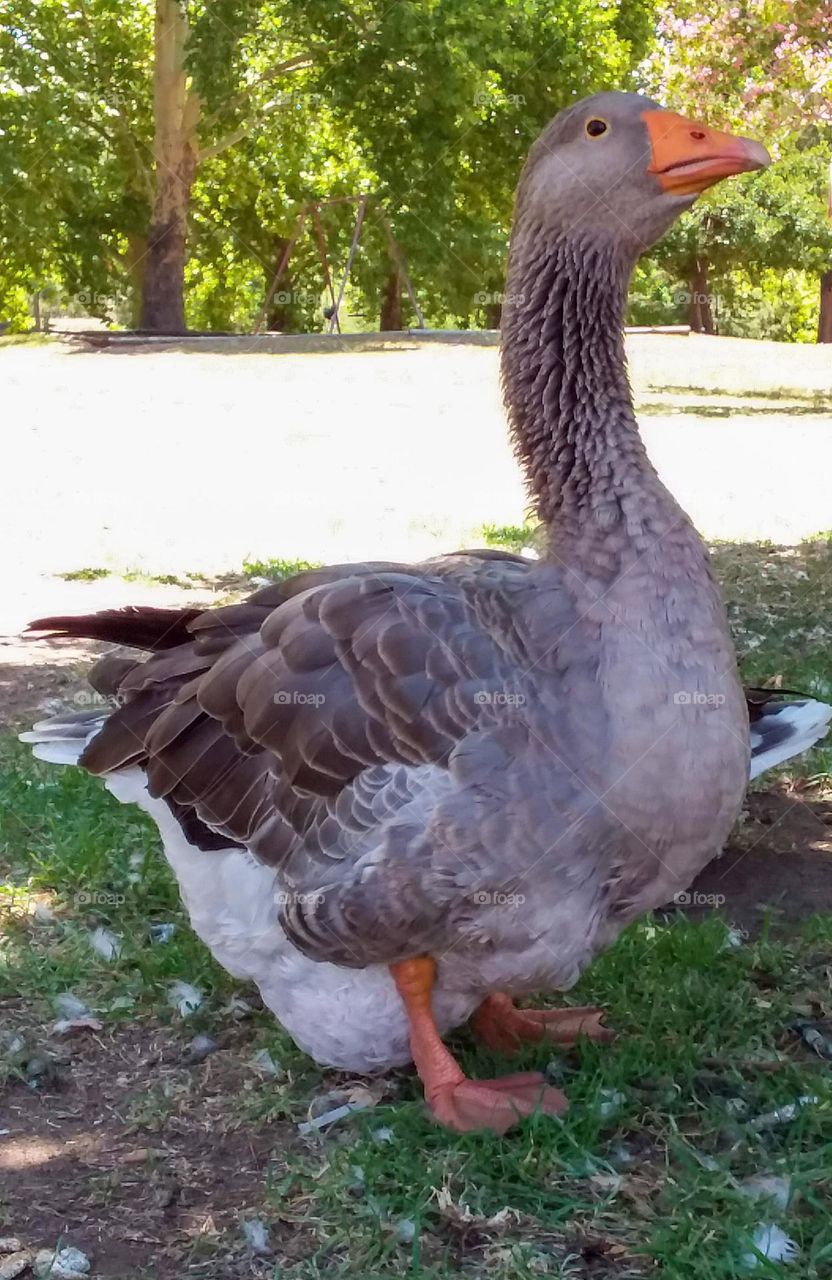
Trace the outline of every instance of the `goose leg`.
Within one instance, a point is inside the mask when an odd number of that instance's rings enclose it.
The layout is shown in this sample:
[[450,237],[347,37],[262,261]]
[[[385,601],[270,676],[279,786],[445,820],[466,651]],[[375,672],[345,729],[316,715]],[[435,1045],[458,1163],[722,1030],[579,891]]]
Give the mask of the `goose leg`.
[[546,1085],[543,1076],[537,1073],[521,1073],[486,1081],[475,1081],[468,1078],[441,1039],[432,1013],[431,993],[436,973],[436,963],[431,957],[423,956],[391,965],[391,971],[408,1016],[413,1059],[423,1084],[427,1104],[437,1121],[458,1132],[487,1129],[502,1133],[520,1119],[539,1109],[547,1115],[560,1115],[568,1108],[567,1100],[561,1092]]
[[535,1043],[543,1040],[565,1046],[573,1045],[582,1037],[604,1043],[614,1039],[613,1032],[601,1023],[605,1011],[595,1006],[571,1007],[549,1010],[519,1009],[509,995],[497,992],[487,997],[474,1013],[471,1023],[476,1034],[491,1049],[507,1053],[516,1052],[523,1043]]

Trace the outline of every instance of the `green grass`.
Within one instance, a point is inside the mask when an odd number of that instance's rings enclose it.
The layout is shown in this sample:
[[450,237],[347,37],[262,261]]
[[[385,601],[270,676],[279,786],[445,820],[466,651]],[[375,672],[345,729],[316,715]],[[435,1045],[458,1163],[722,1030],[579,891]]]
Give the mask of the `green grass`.
[[242,573],[245,578],[263,578],[273,581],[278,581],[308,570],[320,567],[319,562],[312,562],[304,560],[290,560],[279,558],[270,558],[262,559],[250,558],[243,561]]
[[[547,1068],[572,1101],[564,1122],[533,1119],[509,1137],[449,1135],[428,1122],[413,1078],[401,1074],[399,1099],[349,1119],[330,1138],[285,1154],[278,1176],[267,1181],[260,1210],[268,1216],[297,1215],[317,1245],[325,1276],[441,1276],[459,1253],[485,1256],[488,1277],[593,1274],[565,1261],[588,1234],[627,1248],[612,1275],[636,1274],[653,1257],[670,1277],[715,1280],[734,1275],[754,1224],[773,1215],[741,1196],[735,1183],[760,1170],[790,1176],[795,1189],[792,1209],[773,1216],[802,1247],[800,1276],[822,1276],[832,1263],[827,1171],[832,1163],[832,1082],[822,1063],[781,1049],[796,1011],[824,987],[832,953],[832,920],[811,921],[799,937],[729,947],[724,924],[715,917],[705,923],[640,921],[586,975],[574,999],[603,1003],[622,1037],[611,1047],[589,1045],[561,1055],[545,1048],[525,1050],[516,1068]],[[54,996],[69,989],[106,1021],[162,1023],[181,1035],[180,1021],[166,1002],[168,985],[177,978],[193,982],[207,994],[204,1007],[187,1021],[187,1035],[224,1026],[223,1008],[236,984],[218,968],[190,931],[148,821],[112,800],[96,781],[79,773],[32,763],[23,747],[7,746],[0,775],[4,893],[9,910],[0,960],[0,999],[21,998],[36,1021],[51,1018]],[[280,1072],[228,1104],[255,1129],[280,1117],[300,1119],[326,1078],[264,1014],[258,1015],[255,1046],[267,1046]],[[131,1102],[129,1121],[150,1133],[163,1131],[175,1107],[168,1097],[153,1089]],[[751,1120],[808,1093],[820,1099],[791,1122],[757,1133]],[[506,1071],[507,1061],[458,1036],[462,1063],[480,1076]],[[104,962],[88,946],[88,931],[101,923],[124,939],[119,959]],[[49,895],[56,919],[40,925],[11,909],[40,894]],[[148,924],[174,920],[177,933],[165,946],[149,942]],[[403,1244],[396,1226],[403,1218],[418,1224],[414,1242]],[[316,1276],[313,1254],[286,1275]],[[508,1206],[514,1213],[506,1230],[486,1223]],[[619,1107],[605,1116],[602,1103],[623,1094]],[[374,1136],[381,1127],[391,1130],[392,1142]],[[756,1275],[779,1275],[761,1264]]]
[[[452,1273],[497,1280],[545,1275],[602,1279],[656,1273],[674,1280],[727,1280],[747,1275],[815,1280],[832,1274],[832,1082],[828,1064],[804,1051],[790,1028],[803,1011],[829,1005],[832,919],[818,916],[793,936],[773,932],[732,947],[722,920],[648,919],[635,924],[593,967],[570,998],[604,1004],[621,1035],[612,1046],[586,1045],[563,1054],[538,1046],[511,1060],[489,1053],[461,1032],[454,1041],[464,1066],[481,1077],[516,1069],[545,1069],[571,1100],[563,1121],[533,1118],[505,1137],[448,1134],[428,1121],[414,1076],[398,1072],[383,1103],[344,1121],[318,1139],[281,1138],[252,1211],[287,1228],[304,1246],[281,1255],[268,1275],[296,1280],[410,1277],[432,1280]],[[97,781],[76,771],[37,764],[23,747],[6,743],[0,758],[0,998],[35,1027],[51,1021],[55,995],[72,990],[106,1023],[160,1029],[179,1045],[201,1029],[221,1036],[229,1024],[226,1002],[241,987],[220,969],[191,932],[150,821],[115,802]],[[799,548],[715,546],[712,554],[729,603],[747,679],[782,676],[782,684],[832,695],[828,622],[832,608],[832,540],[824,534]],[[299,1052],[266,1012],[257,1013],[240,1061],[264,1046],[279,1066],[276,1077],[257,1077],[226,1100],[229,1122],[256,1134],[305,1117],[311,1099],[344,1080],[318,1068]],[[792,1268],[761,1261],[751,1273],[740,1261],[758,1222],[778,1222],[802,1251]],[[153,1087],[129,1101],[126,1118],[138,1132],[163,1135],[177,1121],[177,1097]],[[743,1179],[760,1172],[791,1178],[792,1200],[786,1211],[749,1200],[738,1190]],[[169,1006],[168,986],[181,978],[203,989],[206,1003],[185,1023]],[[89,931],[101,924],[124,940],[119,958],[104,962],[89,948]],[[789,1121],[757,1129],[754,1120],[807,1094],[818,1098]],[[795,772],[828,781],[832,752],[817,748]],[[528,545],[529,530],[487,530],[488,541],[512,547]],[[23,1088],[18,1063],[4,1059],[0,1048],[0,1080],[9,1092]],[[34,923],[26,905],[38,897],[51,902],[54,920]],[[163,921],[177,924],[169,944],[152,944],[148,926]],[[273,561],[245,566],[249,576],[277,576]]]

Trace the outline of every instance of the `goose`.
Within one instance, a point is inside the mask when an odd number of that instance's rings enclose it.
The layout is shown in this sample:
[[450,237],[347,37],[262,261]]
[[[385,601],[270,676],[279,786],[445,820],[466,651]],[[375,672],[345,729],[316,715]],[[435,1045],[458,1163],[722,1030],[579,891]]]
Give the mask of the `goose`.
[[43,760],[85,767],[123,803],[137,804],[154,818],[194,929],[231,974],[256,981],[267,1004],[298,1045],[321,1064],[367,1074],[414,1062],[431,1115],[452,1130],[505,1129],[536,1110],[560,1116],[568,1099],[534,1072],[471,1080],[444,1043],[446,1033],[468,1021],[487,1046],[508,1051],[527,1041],[609,1040],[610,1033],[597,1007],[522,1008],[518,998],[565,991],[634,918],[673,899],[721,849],[741,809],[749,775],[805,748],[825,731],[832,709],[807,698],[792,704],[775,694],[752,698],[753,731],[721,600],[702,541],[649,462],[638,432],[625,367],[622,323],[629,279],[637,259],[715,181],[769,164],[763,146],[690,120],[641,95],[604,91],[560,111],[532,146],[516,192],[500,364],[510,432],[547,540],[536,562],[493,549],[465,551],[413,564],[379,561],[314,569],[260,589],[242,603],[204,611],[137,608],[33,621],[31,631],[131,644],[147,656],[104,655],[89,677],[114,708],[53,717],[22,736]]

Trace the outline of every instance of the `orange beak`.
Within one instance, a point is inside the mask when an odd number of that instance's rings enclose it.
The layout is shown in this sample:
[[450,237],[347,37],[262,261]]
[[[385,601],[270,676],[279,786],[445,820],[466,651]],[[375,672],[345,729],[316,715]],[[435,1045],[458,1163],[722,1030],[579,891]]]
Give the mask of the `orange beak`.
[[643,112],[642,117],[647,128],[652,156],[648,171],[656,175],[663,191],[675,195],[698,194],[725,177],[766,167],[770,162],[769,153],[760,143],[711,128],[671,111],[657,109]]

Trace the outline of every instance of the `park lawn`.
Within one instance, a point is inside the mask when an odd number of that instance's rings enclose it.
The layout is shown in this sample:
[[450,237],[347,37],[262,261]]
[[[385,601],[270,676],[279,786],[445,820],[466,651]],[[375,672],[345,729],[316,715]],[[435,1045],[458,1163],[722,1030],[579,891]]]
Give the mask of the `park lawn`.
[[[510,1060],[487,1052],[462,1031],[454,1041],[466,1068],[482,1077],[517,1069],[545,1069],[571,1099],[565,1119],[533,1118],[505,1137],[450,1135],[428,1121],[413,1074],[403,1070],[376,1087],[316,1068],[257,1006],[250,989],[224,974],[191,932],[150,823],[77,771],[38,764],[9,739],[0,768],[0,1109],[1,1236],[15,1234],[34,1247],[76,1244],[92,1256],[92,1276],[166,1277],[441,1277],[628,1277],[656,1273],[679,1280],[783,1276],[783,1264],[754,1257],[752,1238],[760,1224],[779,1225],[801,1251],[789,1272],[806,1280],[831,1272],[832,1095],[829,1064],[803,1044],[792,1024],[829,1012],[832,918],[821,915],[784,930],[775,918],[756,936],[743,936],[715,913],[704,920],[658,917],[638,922],[587,974],[569,1000],[604,1004],[620,1037],[610,1046],[583,1045],[565,1053],[537,1046]],[[832,542],[823,536],[798,548],[719,544],[713,550],[748,679],[781,678],[783,684],[828,696]],[[296,1126],[329,1091],[374,1103],[321,1135],[301,1136]],[[819,747],[777,784],[828,796],[832,751]],[[57,997],[68,991],[80,998],[103,1026],[64,1037],[52,1033]],[[762,1173],[790,1181],[788,1208],[743,1195],[745,1179]],[[193,983],[205,996],[198,1010],[184,1017],[169,1002],[175,981]],[[253,1215],[268,1225],[271,1254],[252,1253],[240,1224]],[[89,945],[97,926],[117,934],[121,952],[106,960]],[[220,1047],[198,1063],[192,1039],[208,1033]],[[151,942],[151,924],[176,924],[169,942]]]

